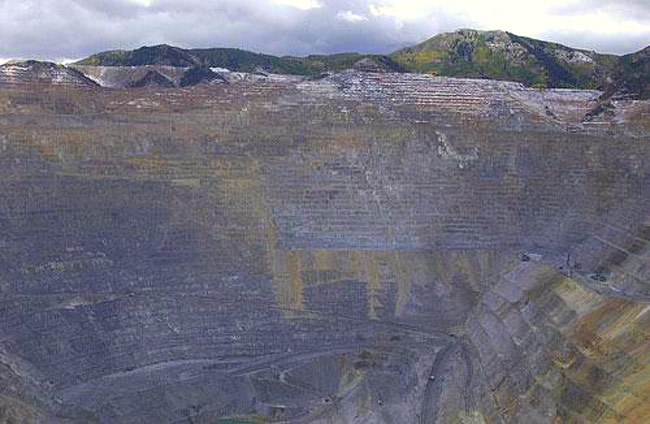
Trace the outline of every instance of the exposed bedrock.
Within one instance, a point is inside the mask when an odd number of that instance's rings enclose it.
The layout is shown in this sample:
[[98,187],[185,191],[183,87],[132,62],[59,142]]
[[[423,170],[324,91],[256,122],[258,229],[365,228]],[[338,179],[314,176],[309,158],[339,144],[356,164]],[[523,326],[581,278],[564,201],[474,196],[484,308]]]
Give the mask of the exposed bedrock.
[[649,411],[650,333],[650,186],[645,102],[621,103],[613,121],[581,123],[599,92],[566,90],[540,91],[509,83],[435,78],[419,75],[345,72],[315,81],[265,80],[168,89],[110,90],[99,88],[3,88],[0,97],[0,422],[190,423],[272,422],[319,423],[523,423],[646,422]]

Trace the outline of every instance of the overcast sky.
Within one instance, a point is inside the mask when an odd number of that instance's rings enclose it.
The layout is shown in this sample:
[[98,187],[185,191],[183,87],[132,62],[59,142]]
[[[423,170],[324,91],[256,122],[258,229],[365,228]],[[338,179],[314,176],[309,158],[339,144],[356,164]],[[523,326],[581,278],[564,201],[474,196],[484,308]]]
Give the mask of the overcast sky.
[[185,47],[237,47],[268,53],[297,55],[351,51],[386,53],[399,47],[424,40],[438,33],[463,28],[498,29],[596,51],[614,53],[629,53],[650,45],[650,0],[334,0],[0,0],[0,58],[35,58],[57,60],[82,58],[92,53],[110,49],[132,49],[140,46],[165,43]]

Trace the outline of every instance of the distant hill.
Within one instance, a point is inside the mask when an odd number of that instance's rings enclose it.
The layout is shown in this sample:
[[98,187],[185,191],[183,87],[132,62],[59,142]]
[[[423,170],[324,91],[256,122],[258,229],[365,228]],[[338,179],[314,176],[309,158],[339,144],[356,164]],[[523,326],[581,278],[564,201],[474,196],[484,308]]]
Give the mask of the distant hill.
[[[225,68],[237,72],[263,72],[314,77],[322,74],[351,68],[368,72],[413,72],[455,77],[492,79],[513,81],[540,88],[566,88],[599,89],[605,92],[603,99],[620,98],[650,99],[650,47],[634,54],[618,56],[571,48],[560,44],[533,39],[502,31],[483,31],[463,29],[453,32],[440,34],[414,46],[401,49],[389,55],[346,53],[327,55],[312,55],[304,57],[276,56],[229,48],[186,49],[165,45],[139,48],[135,50],[118,50],[99,53],[77,62],[74,66],[94,66],[106,69],[113,67],[140,67],[145,66],[200,69]],[[194,70],[188,77],[190,81],[210,79],[210,72]],[[167,85],[163,78],[152,74],[140,84]]]
[[605,97],[610,98],[629,98],[645,100],[650,100],[650,46],[641,51],[621,57],[612,75],[612,81],[605,86]]
[[543,87],[578,88],[597,88],[603,85],[619,59],[615,56],[599,54],[595,52],[575,49],[558,44],[519,36],[503,31],[481,31],[465,29],[453,32],[440,34],[417,45],[399,50],[389,56],[411,72],[430,73],[445,76],[507,80]]
[[287,56],[281,57],[231,48],[185,49],[166,45],[150,46],[130,51],[120,50],[103,52],[91,56],[76,63],[74,65],[93,66],[133,66],[154,65],[184,67],[217,67],[239,72],[253,72],[259,69],[272,73],[314,76],[324,72],[335,71],[353,67],[358,62],[364,60],[376,63],[378,68],[390,70],[394,72],[402,71],[402,67],[387,56],[377,55],[366,55],[355,53],[347,53],[331,55],[315,55],[304,57],[295,57]]

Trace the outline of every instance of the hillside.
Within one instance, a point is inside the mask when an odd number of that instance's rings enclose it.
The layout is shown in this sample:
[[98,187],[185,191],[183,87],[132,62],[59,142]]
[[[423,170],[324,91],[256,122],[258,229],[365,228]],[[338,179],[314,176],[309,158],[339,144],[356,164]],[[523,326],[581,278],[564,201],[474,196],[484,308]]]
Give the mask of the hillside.
[[503,31],[482,31],[463,29],[455,32],[440,34],[415,46],[398,50],[389,56],[412,72],[429,73],[444,76],[493,79],[515,81],[530,85],[545,87],[572,88],[597,88],[603,85],[617,61],[616,56],[575,49],[558,44],[519,36]]
[[650,47],[638,52],[621,57],[612,75],[612,83],[608,84],[605,89],[605,96],[608,98],[629,98],[645,100],[650,99]]
[[44,62],[31,60],[21,61],[9,62],[0,66],[0,86],[21,84],[40,85],[92,86],[97,86],[96,82],[90,79],[81,72],[72,68],[50,62]]
[[650,72],[650,53],[648,49],[622,57],[572,48],[559,44],[516,35],[505,31],[484,31],[462,29],[454,32],[439,34],[419,44],[396,51],[389,55],[346,53],[327,55],[311,55],[304,57],[270,55],[232,48],[185,49],[166,45],[143,47],[133,50],[116,50],[97,53],[74,64],[75,66],[124,67],[160,66],[176,68],[224,68],[237,72],[254,72],[261,70],[271,73],[313,77],[352,68],[374,72],[411,72],[453,77],[491,79],[519,82],[533,87],[600,89],[605,91],[609,97],[614,96],[649,98],[648,76]]
[[359,61],[368,60],[376,63],[379,67],[394,71],[401,71],[401,66],[394,62],[386,56],[376,55],[366,55],[355,53],[346,53],[331,55],[314,55],[301,58],[288,56],[282,57],[257,53],[239,49],[228,48],[186,49],[165,45],[159,45],[150,47],[143,47],[132,51],[118,50],[99,53],[75,63],[75,65],[90,66],[137,66],[152,65],[182,67],[217,67],[239,72],[252,72],[258,69],[263,69],[268,72],[282,74],[313,76],[330,71],[336,71],[353,67]]

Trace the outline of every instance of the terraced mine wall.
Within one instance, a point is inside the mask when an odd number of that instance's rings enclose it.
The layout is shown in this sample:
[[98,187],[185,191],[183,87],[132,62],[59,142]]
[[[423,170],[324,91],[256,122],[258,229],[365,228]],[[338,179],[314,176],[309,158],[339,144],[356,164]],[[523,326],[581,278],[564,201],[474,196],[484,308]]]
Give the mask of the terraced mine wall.
[[0,422],[218,422],[410,423],[451,422],[643,422],[648,417],[649,325],[648,246],[650,242],[647,112],[643,103],[623,105],[616,119],[582,123],[599,92],[565,90],[537,91],[513,83],[435,78],[420,75],[344,72],[318,80],[277,79],[170,89],[112,90],[96,87],[4,85],[0,93]]

